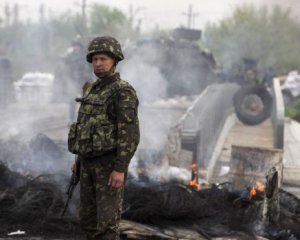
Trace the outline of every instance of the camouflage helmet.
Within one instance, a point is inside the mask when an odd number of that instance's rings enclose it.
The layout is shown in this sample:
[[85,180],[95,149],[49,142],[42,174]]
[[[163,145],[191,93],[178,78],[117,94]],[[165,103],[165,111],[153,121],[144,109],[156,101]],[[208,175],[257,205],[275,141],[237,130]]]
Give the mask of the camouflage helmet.
[[109,36],[104,36],[102,37],[97,37],[92,40],[89,45],[86,58],[89,63],[93,62],[92,61],[92,56],[96,53],[108,53],[112,54],[114,58],[118,61],[120,61],[124,59],[120,43],[114,38]]

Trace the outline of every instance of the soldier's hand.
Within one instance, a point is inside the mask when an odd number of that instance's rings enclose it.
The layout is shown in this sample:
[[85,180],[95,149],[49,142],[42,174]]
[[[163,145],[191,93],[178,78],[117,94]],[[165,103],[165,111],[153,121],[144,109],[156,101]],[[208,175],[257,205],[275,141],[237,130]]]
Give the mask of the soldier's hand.
[[71,168],[71,171],[74,173],[78,172],[77,171],[77,167],[76,162],[74,162]]
[[76,174],[78,173],[76,172],[80,169],[76,169],[78,168],[77,160],[78,162],[78,157],[76,154],[75,159],[75,160],[71,168],[71,171]]
[[112,171],[112,173],[110,175],[108,183],[108,186],[110,186],[110,190],[118,189],[119,188],[123,186],[124,182],[124,173],[122,172]]

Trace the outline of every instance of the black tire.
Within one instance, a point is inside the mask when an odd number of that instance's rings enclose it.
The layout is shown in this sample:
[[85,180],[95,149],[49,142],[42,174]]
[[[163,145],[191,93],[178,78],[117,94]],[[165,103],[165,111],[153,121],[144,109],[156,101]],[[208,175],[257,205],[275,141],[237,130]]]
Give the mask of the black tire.
[[[271,115],[273,99],[271,95],[263,85],[258,85],[252,86],[244,86],[240,88],[237,92],[234,97],[234,106],[236,114],[239,120],[245,124],[250,125],[256,125],[261,123],[267,119]],[[260,111],[252,112],[253,107],[251,105],[248,109],[245,106],[245,101],[252,96],[257,99],[255,104],[256,104],[256,110],[257,110],[257,106],[261,107]],[[253,98],[251,102],[255,102]]]

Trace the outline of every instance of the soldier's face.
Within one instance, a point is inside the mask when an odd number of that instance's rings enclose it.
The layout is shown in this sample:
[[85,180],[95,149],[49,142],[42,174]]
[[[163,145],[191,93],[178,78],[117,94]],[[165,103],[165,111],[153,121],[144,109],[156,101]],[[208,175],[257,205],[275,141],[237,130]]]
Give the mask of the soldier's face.
[[94,71],[95,74],[102,74],[106,73],[111,69],[114,64],[114,59],[109,56],[105,54],[96,54],[92,56],[92,64]]

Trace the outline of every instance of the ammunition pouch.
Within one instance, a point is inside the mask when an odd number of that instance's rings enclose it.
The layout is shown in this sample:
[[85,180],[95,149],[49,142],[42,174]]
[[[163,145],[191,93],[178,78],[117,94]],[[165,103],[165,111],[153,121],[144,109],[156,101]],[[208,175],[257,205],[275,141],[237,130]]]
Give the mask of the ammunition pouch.
[[68,148],[70,152],[86,157],[95,157],[100,156],[115,149],[117,145],[117,128],[115,124],[85,124],[76,122],[71,125],[68,136]]

